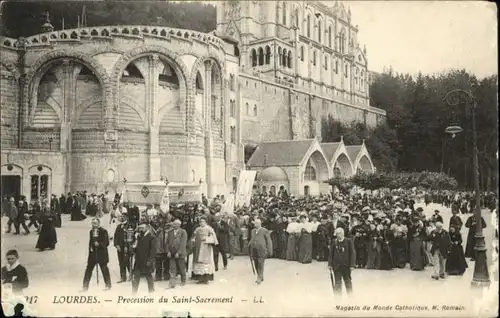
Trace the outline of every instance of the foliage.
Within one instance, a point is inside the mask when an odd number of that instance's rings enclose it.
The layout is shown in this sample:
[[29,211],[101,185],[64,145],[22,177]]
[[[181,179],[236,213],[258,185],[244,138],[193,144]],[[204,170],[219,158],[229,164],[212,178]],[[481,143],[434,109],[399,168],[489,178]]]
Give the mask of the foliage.
[[[473,188],[472,139],[472,124],[471,103],[462,103],[454,108],[448,105],[443,99],[447,92],[459,88],[471,91],[477,100],[476,120],[477,126],[477,142],[479,155],[480,187],[485,190],[494,190],[498,182],[497,173],[498,169],[496,156],[498,139],[498,114],[497,101],[498,79],[496,75],[480,80],[464,70],[453,70],[443,74],[410,76],[393,73],[391,69],[385,73],[376,75],[370,87],[370,105],[387,110],[386,124],[373,129],[359,129],[360,123],[345,125],[330,118],[323,121],[323,139],[327,141],[338,141],[343,134],[345,144],[361,144],[363,137],[378,171],[405,171],[412,172],[427,171],[442,172],[454,177],[462,188]],[[444,133],[445,129],[452,121],[457,122],[465,130],[454,138]]]
[[45,11],[49,12],[52,25],[58,30],[62,29],[62,21],[64,17],[64,29],[74,28],[78,27],[78,19],[82,14],[82,8],[85,7],[88,26],[125,25],[146,25],[165,26],[184,29],[189,29],[204,32],[210,32],[216,28],[216,10],[213,5],[196,2],[142,1],[61,1],[44,2],[10,1],[3,4],[1,35],[15,38],[31,36],[40,32],[40,26],[46,21],[43,15]]
[[454,178],[450,177],[443,173],[429,172],[425,171],[423,172],[413,172],[409,173],[405,172],[380,172],[372,174],[359,173],[347,179],[338,178],[333,178],[327,181],[328,184],[338,187],[343,192],[354,185],[367,190],[373,190],[382,188],[399,189],[408,189],[416,187],[422,189],[455,189],[457,186],[457,182]]

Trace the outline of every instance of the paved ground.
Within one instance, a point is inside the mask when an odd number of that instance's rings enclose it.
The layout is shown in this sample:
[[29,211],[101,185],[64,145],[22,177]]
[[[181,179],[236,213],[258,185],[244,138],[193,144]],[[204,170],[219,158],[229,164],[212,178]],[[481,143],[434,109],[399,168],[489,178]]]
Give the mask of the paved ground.
[[[63,220],[63,228],[57,229],[59,243],[54,251],[37,252],[34,248],[37,238],[36,234],[21,236],[2,233],[2,255],[7,249],[16,248],[21,254],[21,261],[28,269],[30,276],[30,288],[25,291],[25,295],[38,296],[37,304],[28,307],[28,314],[40,316],[158,316],[162,315],[183,316],[189,311],[192,316],[321,316],[430,316],[434,317],[453,316],[469,317],[474,316],[493,316],[498,305],[498,282],[493,282],[489,291],[472,290],[470,286],[474,263],[470,264],[464,277],[449,277],[445,280],[434,281],[430,278],[432,267],[422,272],[415,272],[408,269],[397,269],[390,271],[366,270],[354,270],[352,275],[355,293],[352,297],[334,298],[327,269],[326,263],[301,264],[294,262],[271,259],[266,262],[266,281],[260,286],[255,285],[248,257],[237,257],[229,263],[228,270],[216,273],[216,280],[206,287],[192,284],[173,290],[166,290],[167,282],[157,283],[153,304],[118,304],[118,296],[130,296],[131,284],[114,284],[111,291],[102,292],[103,284],[101,275],[100,286],[96,286],[94,274],[89,293],[83,294],[78,292],[81,287],[87,254],[87,232],[90,227],[90,219],[80,222],[70,222],[67,215]],[[173,296],[232,297],[232,303],[218,304],[172,304]],[[60,304],[63,298],[67,301],[83,295],[96,297],[97,304]],[[110,268],[113,283],[117,282],[119,275],[115,249],[110,247]],[[492,232],[490,213],[484,212],[489,228],[486,232],[490,266],[492,262],[491,254]],[[450,212],[442,206],[430,205],[425,211],[430,214],[436,208],[441,210],[447,228]],[[140,291],[146,295],[147,287],[145,281],[141,281]],[[169,298],[169,303],[158,303],[162,296]],[[419,306],[407,311],[397,306]],[[393,307],[374,310],[376,305]],[[443,305],[458,307],[445,309]],[[2,219],[2,229],[7,221]],[[462,216],[464,223],[467,216]],[[363,306],[371,306],[369,310]]]

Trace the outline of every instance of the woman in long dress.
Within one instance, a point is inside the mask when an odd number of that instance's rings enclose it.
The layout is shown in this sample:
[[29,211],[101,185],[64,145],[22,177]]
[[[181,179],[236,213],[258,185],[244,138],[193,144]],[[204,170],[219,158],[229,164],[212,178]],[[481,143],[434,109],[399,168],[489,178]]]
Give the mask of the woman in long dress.
[[460,232],[455,229],[452,225],[449,230],[449,233],[452,245],[451,244],[451,249],[446,261],[446,273],[449,275],[463,275],[466,270],[468,266],[465,258],[463,249],[462,244],[462,237]]
[[193,234],[192,242],[194,245],[193,260],[192,273],[191,278],[201,284],[206,284],[214,279],[214,263],[213,246],[218,244],[217,238],[214,229],[207,224],[207,218],[203,216],[200,220],[200,226],[196,228]]
[[400,268],[404,268],[406,266],[407,254],[407,241],[404,235],[403,229],[399,227],[398,226],[395,230],[395,237],[392,245],[393,247],[393,255],[394,267]]
[[298,223],[294,221],[293,221],[288,224],[286,231],[288,234],[288,236],[286,248],[286,260],[292,261],[297,260],[297,235]]
[[426,262],[425,251],[423,242],[425,237],[425,231],[423,227],[423,222],[419,221],[411,227],[410,226],[409,233],[410,240],[409,249],[409,257],[410,269],[418,271],[425,269]]
[[305,264],[312,262],[312,233],[311,224],[307,221],[307,217],[304,213],[300,216],[300,220],[299,227],[300,229],[298,241],[298,252],[297,259],[300,263]]
[[41,220],[40,231],[36,245],[36,248],[43,252],[46,249],[54,249],[57,242],[57,236],[55,228],[53,223],[54,217],[50,210],[50,208],[47,200],[44,199],[42,206],[43,215]]
[[380,269],[381,263],[381,236],[380,232],[373,222],[370,226],[370,230],[368,236],[369,237],[368,244],[368,255],[366,269]]
[[383,228],[381,230],[381,238],[382,236],[381,245],[381,264],[380,269],[383,270],[392,270],[393,266],[393,257],[391,249],[392,241],[393,243],[394,237],[393,232],[386,226],[388,225],[383,225]]
[[281,259],[286,259],[287,243],[288,238],[288,234],[286,230],[288,225],[288,222],[286,217],[281,217],[277,227],[278,239],[278,243],[279,247],[278,252],[277,250],[278,255],[277,257]]

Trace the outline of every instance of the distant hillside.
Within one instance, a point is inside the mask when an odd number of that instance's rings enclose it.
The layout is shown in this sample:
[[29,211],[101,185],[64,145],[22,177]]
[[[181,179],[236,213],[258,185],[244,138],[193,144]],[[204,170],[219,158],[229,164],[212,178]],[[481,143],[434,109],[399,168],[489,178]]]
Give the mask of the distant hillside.
[[188,29],[204,32],[208,32],[216,29],[216,9],[214,5],[195,2],[177,2],[159,1],[155,2],[137,1],[104,1],[100,2],[80,1],[62,1],[44,2],[12,2],[2,3],[2,25],[0,31],[1,35],[15,38],[28,36],[40,33],[40,27],[44,22],[45,18],[43,14],[45,10],[49,12],[52,25],[58,30],[62,29],[62,20],[64,16],[64,29],[76,28],[78,24],[78,16],[82,14],[82,9],[85,4],[87,26],[120,25],[154,25]]

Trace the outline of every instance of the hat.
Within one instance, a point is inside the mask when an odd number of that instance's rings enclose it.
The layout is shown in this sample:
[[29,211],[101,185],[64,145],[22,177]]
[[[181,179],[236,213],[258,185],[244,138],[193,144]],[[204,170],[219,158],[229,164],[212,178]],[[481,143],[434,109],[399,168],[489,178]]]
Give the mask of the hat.
[[370,211],[370,207],[366,206],[364,208],[363,206],[362,212]]
[[422,207],[419,207],[415,210],[418,212],[423,212],[424,211]]
[[433,211],[436,213],[440,213],[440,211],[436,209],[436,210]]

